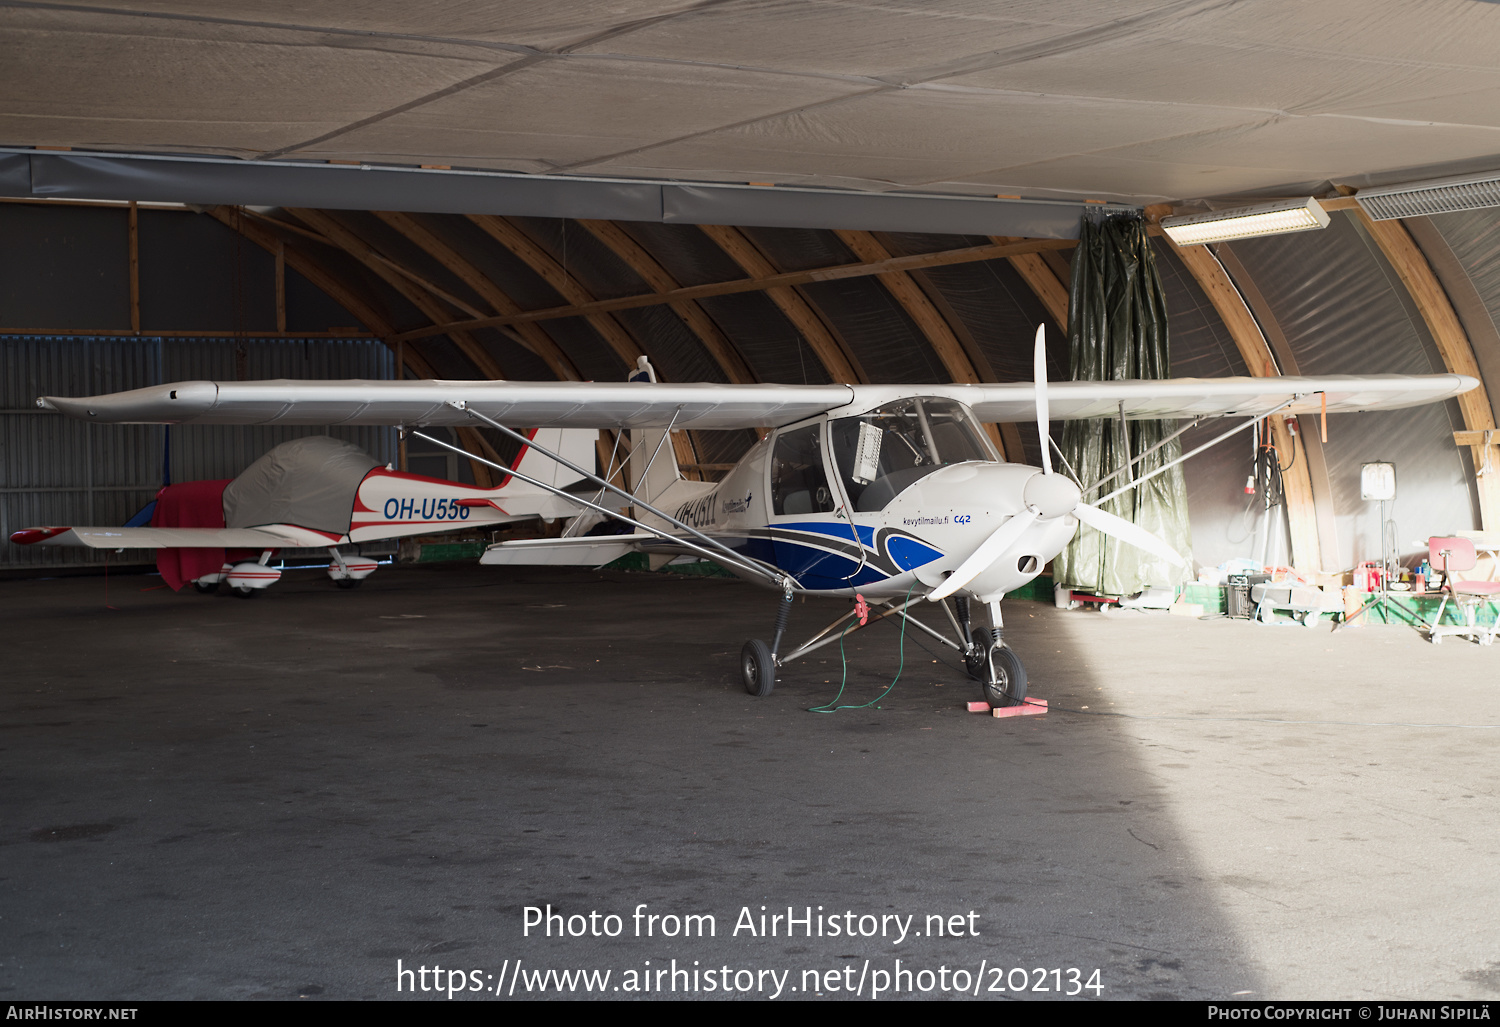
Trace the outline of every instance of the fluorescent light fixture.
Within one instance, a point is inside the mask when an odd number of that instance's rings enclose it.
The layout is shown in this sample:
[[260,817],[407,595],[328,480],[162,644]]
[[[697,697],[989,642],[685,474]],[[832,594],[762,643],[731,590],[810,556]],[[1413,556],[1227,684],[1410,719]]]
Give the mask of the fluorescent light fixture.
[[1487,172],[1478,174],[1360,190],[1355,197],[1361,208],[1374,220],[1387,220],[1500,206],[1500,172]]
[[1220,242],[1253,237],[1326,228],[1331,219],[1314,197],[1310,197],[1214,211],[1204,214],[1163,218],[1159,224],[1173,242],[1180,246]]

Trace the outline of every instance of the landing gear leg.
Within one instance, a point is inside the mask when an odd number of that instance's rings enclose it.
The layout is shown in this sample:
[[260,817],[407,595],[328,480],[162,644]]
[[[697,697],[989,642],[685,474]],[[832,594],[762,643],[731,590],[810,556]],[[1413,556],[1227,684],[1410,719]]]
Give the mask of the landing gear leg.
[[999,600],[988,602],[991,626],[987,633],[982,629],[975,629],[976,651],[986,640],[989,644],[969,658],[971,671],[980,679],[985,699],[992,707],[1007,707],[1021,704],[1026,697],[1027,681],[1024,666],[1016,655],[1003,643],[1003,624]]
[[742,680],[747,693],[759,697],[769,696],[774,687],[779,647],[789,622],[794,597],[791,580],[783,579],[783,594],[777,610],[772,643],[768,646],[764,641],[757,639],[748,640],[742,648],[741,660]]
[[971,636],[971,617],[969,601],[966,595],[955,596],[956,618],[958,622],[962,644],[972,649]]

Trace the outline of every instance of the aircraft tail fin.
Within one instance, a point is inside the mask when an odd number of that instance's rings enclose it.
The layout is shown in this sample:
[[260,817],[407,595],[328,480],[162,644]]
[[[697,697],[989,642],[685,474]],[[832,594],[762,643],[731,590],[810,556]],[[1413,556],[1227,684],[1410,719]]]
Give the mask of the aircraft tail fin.
[[[523,447],[511,469],[528,477],[560,489],[582,480],[583,476],[573,471],[544,454],[542,450],[556,453],[578,466],[593,470],[597,460],[595,443],[599,433],[595,429],[541,428],[527,433],[533,444]],[[546,491],[517,477],[507,476],[498,489],[511,493]]]

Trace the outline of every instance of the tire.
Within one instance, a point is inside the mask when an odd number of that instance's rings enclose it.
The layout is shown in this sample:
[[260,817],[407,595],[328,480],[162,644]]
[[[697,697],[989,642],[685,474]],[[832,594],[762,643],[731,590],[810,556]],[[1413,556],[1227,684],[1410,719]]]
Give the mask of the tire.
[[247,599],[254,597],[259,590],[248,586],[232,586],[232,590],[236,596]]
[[207,583],[197,581],[193,582],[196,591],[202,594],[213,594],[217,592],[220,584],[219,582]]
[[1027,690],[1027,679],[1024,666],[1011,649],[1001,646],[990,651],[989,657],[994,681],[982,681],[982,689],[985,699],[993,707],[1006,707],[1019,705],[1024,701]]
[[759,697],[769,696],[774,688],[775,678],[775,664],[769,647],[765,642],[758,639],[751,639],[744,644],[741,654],[742,682],[748,694]]
[[363,579],[347,578],[335,579],[335,584],[341,589],[352,589],[358,587]]

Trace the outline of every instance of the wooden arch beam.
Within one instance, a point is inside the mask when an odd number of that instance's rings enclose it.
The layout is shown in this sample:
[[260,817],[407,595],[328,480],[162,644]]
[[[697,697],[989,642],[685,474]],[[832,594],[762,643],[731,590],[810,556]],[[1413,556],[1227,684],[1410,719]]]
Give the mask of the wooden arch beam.
[[402,354],[404,366],[420,377],[433,377],[433,370],[423,357],[410,346],[398,346],[388,338],[395,334],[395,327],[373,300],[330,271],[312,255],[294,244],[289,246],[283,235],[274,229],[239,214],[235,207],[215,206],[206,210],[207,214],[273,255],[283,251],[286,263],[322,291],[383,340],[389,348]]
[[[1251,374],[1255,376],[1278,376],[1279,372],[1270,345],[1244,298],[1221,263],[1207,246],[1179,247],[1168,238],[1167,242],[1214,307]],[[1324,553],[1320,540],[1318,510],[1308,458],[1304,457],[1283,470],[1283,485],[1288,521],[1292,566],[1306,574],[1322,571]],[[1273,440],[1278,454],[1293,454],[1299,448],[1306,449],[1309,441],[1305,431],[1300,448],[1293,439],[1284,417],[1274,415],[1270,418]]]
[[[1456,397],[1465,428],[1469,432],[1491,431],[1496,427],[1493,409],[1469,337],[1450,300],[1421,249],[1400,220],[1374,221],[1356,204],[1351,211],[1375,241],[1403,284],[1426,324],[1448,372],[1472,376],[1481,382],[1480,386]],[[1487,531],[1500,530],[1500,473],[1477,475],[1476,482],[1482,528]],[[1481,435],[1479,444],[1470,446],[1475,471],[1489,463],[1500,468],[1500,446],[1484,446]]]
[[[1069,320],[1069,285],[1062,281],[1039,252],[1012,255],[1006,258],[1013,268],[1028,286],[1065,336]],[[998,245],[1022,241],[1005,237],[991,236],[990,240]]]
[[[978,383],[984,380],[968,355],[952,324],[914,280],[909,272],[892,270],[876,277],[919,328],[954,383]],[[871,263],[894,256],[870,231],[834,230],[837,237],[859,260]],[[1012,456],[1020,455],[1010,452],[997,425],[988,423],[984,426],[1003,455]]]
[[[432,323],[437,324],[450,317],[442,300],[404,275],[396,272],[360,237],[324,211],[304,208],[286,208],[287,212],[315,229],[332,243],[369,268],[416,307]],[[454,330],[446,333],[475,367],[482,377],[494,380],[506,378],[498,363],[468,331]]]
[[[799,289],[791,286],[777,285],[765,289],[766,294],[792,323],[807,342],[833,382],[851,384],[867,383],[868,379],[852,354],[836,337],[811,303]],[[777,270],[759,249],[737,228],[731,226],[699,225],[700,229],[711,239],[753,280],[770,278],[778,274]]]
[[573,317],[666,304],[680,301],[806,285],[810,283],[868,276],[896,270],[909,271],[996,259],[1032,252],[1055,257],[1054,251],[1076,248],[1076,240],[1027,239],[1003,245],[991,243],[974,247],[896,257],[872,264],[856,263],[734,279],[684,287],[665,293],[655,292],[550,308],[530,310],[517,314],[430,326],[402,333],[400,338],[420,338],[444,333],[450,328],[469,329]]
[[[443,301],[405,274],[389,266],[388,260],[356,234],[324,211],[304,208],[285,208],[289,214],[313,228],[336,246],[373,271],[417,308],[433,324],[439,323],[450,316]],[[468,331],[456,330],[446,333],[463,355],[473,364],[480,378],[498,380],[506,377],[498,363]],[[484,457],[496,463],[505,463],[491,443],[476,429],[467,429],[468,437],[477,443]],[[476,462],[470,462],[477,482],[482,487],[492,487],[493,479],[490,468]]]
[[[940,314],[961,344],[966,355],[982,382],[998,382],[1002,381],[964,319],[954,308],[928,268],[917,268],[906,272],[930,303]],[[1007,460],[1024,461],[1025,446],[1017,423],[997,423],[996,428],[1002,441],[1001,451]],[[901,247],[890,233],[873,233],[875,237],[889,253],[901,253]]]
[[[518,314],[522,309],[501,287],[443,240],[409,214],[398,212],[372,211],[374,215],[426,252],[483,298],[497,314]],[[577,369],[555,341],[536,324],[519,324],[510,329],[521,344],[544,360],[560,380],[581,380]]]
[[[286,263],[380,337],[397,356],[399,378],[407,368],[418,378],[437,378],[435,370],[411,345],[391,341],[396,329],[376,303],[329,270],[313,256],[296,246],[286,246],[287,240],[274,229],[242,216],[235,207],[216,206],[207,210],[208,214],[273,255],[283,255]],[[462,446],[470,453],[503,463],[483,435],[474,428],[460,427],[458,432]],[[492,488],[494,482],[488,466],[471,459],[470,464],[476,483]]]
[[[730,383],[739,384],[753,383],[759,380],[727,336],[695,300],[675,300],[669,302],[669,306],[696,336]],[[606,220],[579,219],[578,223],[607,246],[657,294],[666,294],[682,287],[650,253],[615,222]]]
[[[529,266],[560,294],[566,301],[575,305],[595,302],[595,298],[587,288],[546,250],[509,219],[494,215],[469,215],[470,219],[499,243]],[[626,365],[627,373],[634,372],[638,357],[649,354],[645,345],[610,313],[597,313],[586,316],[587,322],[594,328]],[[682,472],[689,478],[700,479],[698,455],[690,434],[682,429],[670,432],[673,449]]]
[[[915,323],[929,343],[954,383],[979,383],[981,379],[952,328],[907,272],[891,271],[878,275],[877,279]],[[833,232],[859,260],[871,263],[894,256],[870,232],[837,229]]]
[[[1069,285],[1048,258],[1061,259],[1057,250],[1015,254],[1005,258],[1044,308],[1065,338],[1068,330],[1070,294]],[[1024,241],[1006,237],[991,236],[991,243],[1006,244]],[[1002,427],[1019,437],[1016,425]]]
[[[592,303],[595,299],[584,286],[540,245],[507,218],[494,215],[469,215],[470,220],[531,268],[569,303],[574,305]],[[625,365],[628,371],[633,371],[638,357],[646,354],[638,342],[609,313],[585,315],[585,319],[605,341]]]

